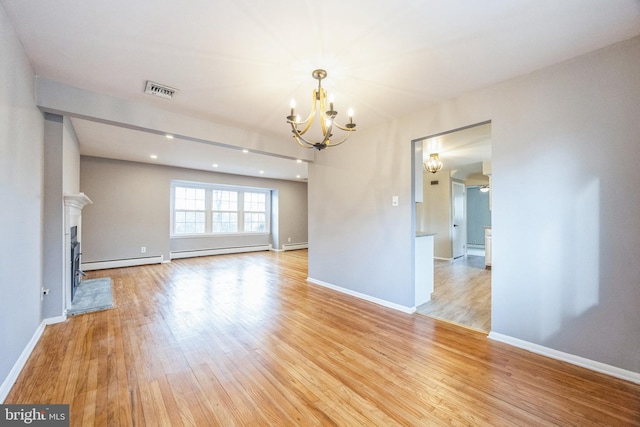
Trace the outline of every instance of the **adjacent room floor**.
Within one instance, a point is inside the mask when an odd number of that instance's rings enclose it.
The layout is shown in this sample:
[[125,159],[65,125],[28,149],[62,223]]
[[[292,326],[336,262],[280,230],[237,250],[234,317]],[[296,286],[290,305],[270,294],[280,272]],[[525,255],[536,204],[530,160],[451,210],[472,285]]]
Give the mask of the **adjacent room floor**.
[[472,255],[467,255],[451,261],[441,260],[435,260],[434,271],[434,292],[430,301],[418,307],[417,312],[428,316],[485,332],[489,332],[491,327],[491,271],[485,269],[484,256]]

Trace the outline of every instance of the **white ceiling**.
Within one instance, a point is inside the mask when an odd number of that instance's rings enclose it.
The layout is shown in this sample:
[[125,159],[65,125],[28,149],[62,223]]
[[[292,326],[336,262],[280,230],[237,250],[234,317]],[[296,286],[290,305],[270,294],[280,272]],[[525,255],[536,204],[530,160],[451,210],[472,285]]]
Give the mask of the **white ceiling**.
[[81,155],[165,165],[234,174],[290,180],[305,180],[307,176],[307,163],[286,158],[243,151],[195,141],[179,139],[169,139],[157,134],[76,118],[71,120],[81,143]]
[[457,178],[464,179],[472,174],[482,174],[482,162],[491,161],[491,123],[484,123],[480,124],[476,124],[460,129],[454,130],[441,134],[429,136],[422,140],[423,146],[423,154],[424,160],[428,159],[431,153],[437,153],[440,159],[443,163],[443,170],[449,170]]
[[[335,94],[337,110],[343,113],[352,106],[359,130],[379,122],[404,116],[437,102],[541,68],[640,34],[640,2],[636,0],[449,0],[411,0],[396,2],[377,0],[225,1],[197,0],[178,2],[171,0],[0,0],[25,48],[36,74],[73,86],[252,131],[293,140],[285,122],[290,99],[295,98],[303,115],[316,81],[311,78],[312,69],[323,68],[329,72],[322,85]],[[211,170],[215,162],[219,171],[244,174],[294,179],[297,174],[306,177],[306,166],[289,159],[250,154],[190,141],[179,140],[74,118],[82,154],[167,164]],[[171,102],[142,93],[147,79],[179,89]]]

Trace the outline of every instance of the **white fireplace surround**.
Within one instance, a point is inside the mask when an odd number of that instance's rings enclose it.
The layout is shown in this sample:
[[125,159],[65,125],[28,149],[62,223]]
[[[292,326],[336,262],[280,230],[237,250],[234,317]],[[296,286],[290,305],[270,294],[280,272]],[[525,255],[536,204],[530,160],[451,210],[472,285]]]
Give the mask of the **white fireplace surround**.
[[88,204],[93,204],[90,198],[83,193],[76,194],[64,194],[65,218],[65,242],[64,261],[65,265],[64,270],[65,274],[65,278],[63,286],[64,302],[64,313],[66,316],[66,310],[71,304],[71,288],[72,284],[71,273],[71,248],[70,233],[71,227],[77,226],[77,239],[81,243],[81,213],[83,208]]

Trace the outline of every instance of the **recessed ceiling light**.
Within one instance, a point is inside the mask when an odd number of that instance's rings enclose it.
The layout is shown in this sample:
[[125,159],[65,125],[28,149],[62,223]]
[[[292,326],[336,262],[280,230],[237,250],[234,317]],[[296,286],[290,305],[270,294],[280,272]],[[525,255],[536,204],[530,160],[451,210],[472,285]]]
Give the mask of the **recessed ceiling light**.
[[170,134],[165,134],[165,137],[168,139],[174,139],[174,135]]
[[157,159],[158,157],[157,155],[153,154],[151,154],[150,157],[152,159]]
[[296,162],[298,163],[302,163],[302,160],[301,159],[297,159]]
[[218,166],[219,165],[215,163],[211,165],[213,166],[211,167],[217,168]]
[[300,175],[296,175],[296,179],[297,177],[298,179],[302,177]]
[[242,151],[243,153],[247,153],[250,151],[247,149],[243,149]]
[[259,171],[260,174],[264,174],[264,171],[262,170]]

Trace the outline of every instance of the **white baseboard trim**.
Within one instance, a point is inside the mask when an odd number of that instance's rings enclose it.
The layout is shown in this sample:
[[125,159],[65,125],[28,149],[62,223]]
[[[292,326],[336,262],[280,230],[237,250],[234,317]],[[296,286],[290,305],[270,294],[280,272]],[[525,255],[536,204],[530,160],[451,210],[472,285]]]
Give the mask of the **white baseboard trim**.
[[199,250],[170,252],[170,259],[190,258],[194,257],[227,254],[251,252],[264,251],[268,251],[272,248],[270,244],[268,245],[247,246],[239,247],[235,247],[212,249]]
[[0,404],[4,403],[5,400],[29,358],[32,352],[39,340],[44,330],[46,325],[44,321],[42,321],[36,330],[12,368],[0,387]]
[[51,318],[47,318],[43,320],[43,323],[46,325],[51,325],[65,322],[67,318],[66,314],[64,315]]
[[600,373],[638,384],[640,384],[640,373],[630,371],[606,364],[581,357],[529,342],[494,332],[490,332],[488,338],[530,351],[534,353],[538,354],[586,368]]
[[332,284],[308,277],[307,281],[333,290],[342,293],[380,305],[389,308],[409,314],[415,313],[415,307],[408,307],[397,304],[361,293],[348,289],[337,286]]
[[154,256],[139,258],[135,258],[116,260],[102,261],[82,263],[80,268],[84,271],[88,271],[105,269],[127,267],[154,264],[158,264],[163,262],[163,255]]
[[439,260],[447,261],[451,261],[454,259],[452,258],[436,257],[434,255],[434,259]]
[[285,251],[293,250],[306,249],[308,248],[308,243],[304,242],[306,243],[291,243],[283,244],[282,246],[282,250]]

